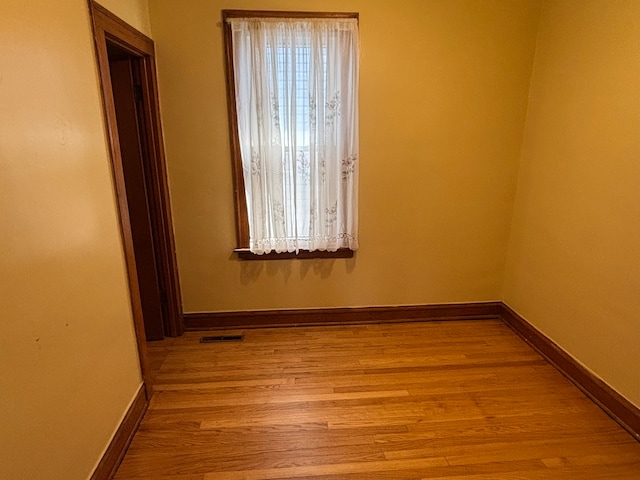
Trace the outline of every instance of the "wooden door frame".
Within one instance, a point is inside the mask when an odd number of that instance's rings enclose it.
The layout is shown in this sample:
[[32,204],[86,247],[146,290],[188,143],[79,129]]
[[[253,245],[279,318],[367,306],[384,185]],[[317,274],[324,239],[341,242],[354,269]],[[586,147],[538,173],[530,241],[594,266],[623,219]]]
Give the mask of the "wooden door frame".
[[149,165],[145,166],[145,174],[149,174],[152,186],[149,192],[152,221],[155,225],[153,229],[153,240],[158,252],[158,273],[164,288],[166,310],[168,317],[166,336],[182,336],[184,328],[172,221],[158,98],[154,44],[152,40],[114,15],[93,0],[88,0],[93,29],[94,42],[100,80],[106,127],[122,236],[130,291],[134,323],[143,377],[149,396],[151,391],[148,373],[146,343],[139,285],[134,253],[133,239],[128,207],[110,72],[107,44],[111,43],[139,58],[144,109],[142,117],[147,138],[146,146],[149,153]]

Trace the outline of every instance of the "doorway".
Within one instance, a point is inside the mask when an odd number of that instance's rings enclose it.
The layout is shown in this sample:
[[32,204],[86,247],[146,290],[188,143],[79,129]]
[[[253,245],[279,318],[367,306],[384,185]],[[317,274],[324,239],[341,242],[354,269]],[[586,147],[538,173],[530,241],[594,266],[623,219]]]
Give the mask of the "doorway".
[[148,397],[151,392],[148,364],[146,341],[182,335],[184,329],[166,170],[159,110],[153,41],[127,24],[93,1],[89,0],[109,144],[126,263],[128,274],[134,323],[142,371]]
[[169,329],[167,307],[162,303],[163,291],[161,275],[158,269],[158,250],[154,244],[154,229],[158,228],[153,223],[151,212],[152,206],[149,155],[145,145],[148,141],[145,127],[142,89],[140,79],[140,57],[131,54],[114,44],[107,42],[110,74],[125,185],[140,294],[146,340],[162,340]]

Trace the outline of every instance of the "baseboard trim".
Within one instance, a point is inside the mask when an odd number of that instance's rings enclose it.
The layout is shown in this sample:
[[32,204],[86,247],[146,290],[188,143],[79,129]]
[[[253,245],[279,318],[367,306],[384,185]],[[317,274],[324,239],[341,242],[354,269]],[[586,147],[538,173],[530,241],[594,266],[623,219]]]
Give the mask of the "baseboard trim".
[[476,303],[462,303],[395,306],[339,308],[273,310],[240,311],[184,313],[184,323],[186,331],[292,326],[335,325],[421,321],[500,319],[502,302],[478,302]]
[[420,321],[440,321],[500,319],[539,353],[552,365],[575,385],[635,438],[640,442],[640,410],[606,383],[595,376],[564,350],[503,302],[474,302],[464,303],[368,307],[276,310],[237,311],[184,313],[185,330],[191,331],[323,325],[342,325]]
[[633,436],[636,440],[640,441],[640,410],[607,384],[595,376],[578,362],[559,346],[507,305],[502,304],[502,319],[509,327],[529,344],[551,364],[580,389],[595,403]]
[[123,420],[93,474],[90,480],[110,480],[114,477],[119,466],[147,409],[148,405],[144,383],[139,389]]

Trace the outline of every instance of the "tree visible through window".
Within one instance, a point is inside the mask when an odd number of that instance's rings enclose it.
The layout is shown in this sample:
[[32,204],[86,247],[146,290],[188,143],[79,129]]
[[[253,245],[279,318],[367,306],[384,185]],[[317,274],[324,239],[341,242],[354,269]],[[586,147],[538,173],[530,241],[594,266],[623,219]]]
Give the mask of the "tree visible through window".
[[356,14],[289,14],[270,12],[224,11],[230,114],[235,177],[239,247],[248,249],[255,254],[351,250],[357,250],[358,139],[358,23]]

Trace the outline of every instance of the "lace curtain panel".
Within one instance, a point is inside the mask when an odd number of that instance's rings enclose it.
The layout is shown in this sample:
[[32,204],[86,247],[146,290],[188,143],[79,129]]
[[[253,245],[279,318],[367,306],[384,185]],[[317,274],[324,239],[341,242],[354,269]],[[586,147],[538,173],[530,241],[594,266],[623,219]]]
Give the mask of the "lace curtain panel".
[[232,31],[233,59],[238,130],[243,169],[250,238],[250,250],[254,253],[313,251],[335,251],[340,248],[357,249],[358,208],[357,204],[358,186],[358,24],[356,19],[319,19],[229,18]]

